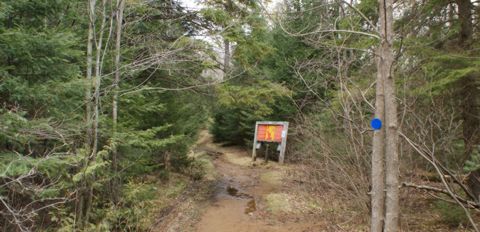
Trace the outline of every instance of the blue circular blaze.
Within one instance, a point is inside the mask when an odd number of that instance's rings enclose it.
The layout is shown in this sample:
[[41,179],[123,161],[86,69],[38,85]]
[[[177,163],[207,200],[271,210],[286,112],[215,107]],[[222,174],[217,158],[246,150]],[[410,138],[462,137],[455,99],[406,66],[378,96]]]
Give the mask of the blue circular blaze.
[[375,130],[379,130],[382,126],[382,121],[378,118],[374,118],[373,120],[372,118],[370,125],[371,123],[371,127]]

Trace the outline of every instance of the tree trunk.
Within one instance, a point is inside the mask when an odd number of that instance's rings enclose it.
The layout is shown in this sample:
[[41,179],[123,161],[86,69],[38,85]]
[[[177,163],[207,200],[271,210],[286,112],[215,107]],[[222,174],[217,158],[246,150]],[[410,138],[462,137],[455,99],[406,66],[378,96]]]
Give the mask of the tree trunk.
[[[112,119],[113,131],[112,140],[116,138],[118,118],[118,97],[120,77],[120,67],[121,45],[121,37],[122,31],[123,13],[125,4],[125,0],[118,0],[117,4],[116,25],[116,30],[115,53],[115,78],[113,83],[114,89],[113,101],[112,106]],[[115,144],[112,150],[112,167],[114,174],[112,181],[112,199],[114,203],[118,203],[118,187],[119,183],[118,174],[118,154],[117,145]]]
[[[460,82],[461,87],[461,91],[460,93],[463,97],[461,106],[463,123],[463,137],[465,146],[464,155],[464,159],[470,159],[476,146],[480,145],[480,114],[478,102],[478,95],[479,97],[477,80],[479,75],[475,73],[463,77]],[[472,39],[473,28],[472,15],[473,5],[470,0],[457,0],[458,10],[458,18],[460,22],[460,27],[459,43],[462,49],[466,52],[470,50]],[[476,201],[480,203],[480,170],[473,170],[468,177],[467,185],[474,196]]]
[[230,41],[229,43],[228,39],[224,39],[224,78],[225,78],[229,70],[231,54],[230,56]]
[[86,108],[85,119],[87,128],[86,129],[86,146],[87,153],[90,149],[92,144],[93,139],[92,122],[92,98],[91,94],[92,86],[92,73],[93,51],[93,38],[94,34],[93,29],[94,11],[95,5],[95,0],[89,0],[88,12],[89,12],[88,36],[87,41],[87,62],[86,67],[87,65],[86,76],[87,82],[85,92],[85,104]]
[[463,48],[468,48],[469,44],[471,41],[473,30],[472,17],[472,13],[473,5],[470,0],[456,0],[458,7],[458,17],[460,21],[460,43]]
[[95,156],[98,150],[98,139],[99,135],[98,131],[99,119],[100,94],[101,76],[101,59],[102,55],[103,37],[105,28],[106,20],[106,4],[107,0],[102,1],[103,8],[102,17],[102,21],[99,35],[98,40],[96,44],[96,52],[95,73],[95,77],[93,82],[94,90],[94,94],[93,98],[94,98],[93,108],[94,112],[93,123],[93,145],[91,155]]
[[[476,75],[471,74],[462,78],[460,82],[461,88],[462,89],[461,94],[463,96],[462,103],[463,133],[465,148],[465,159],[470,158],[473,151],[474,147],[480,143],[480,136],[478,136],[480,131],[479,112],[477,100],[478,96],[478,86],[476,82]],[[461,26],[459,38],[459,43],[462,49],[466,52],[470,49],[470,45],[472,37],[473,28],[472,19],[472,10],[473,6],[470,0],[457,0],[458,10],[458,17],[460,21],[460,26]]]
[[[384,158],[385,150],[385,127],[383,126],[378,130],[374,131],[373,139],[372,152],[371,191],[371,232],[383,232],[384,216],[385,184]],[[384,92],[384,78],[385,68],[384,61],[380,55],[382,52],[381,46],[378,50],[377,65],[376,93],[375,112],[375,116],[384,122],[385,105]]]
[[[92,78],[93,56],[93,48],[95,13],[96,0],[88,0],[87,8],[89,21],[88,19],[88,23],[87,52],[86,56],[87,56],[86,64],[87,68],[86,73],[86,78],[87,82],[85,89],[85,106],[86,108],[85,115],[86,133],[85,148],[87,156],[85,159],[84,166],[88,165],[88,156],[91,151],[93,138],[92,121]],[[86,196],[87,184],[85,180],[80,183],[80,185],[78,188],[76,196],[75,214],[75,220],[79,227],[82,228],[84,224],[85,204]]]
[[386,132],[385,161],[386,176],[385,225],[385,232],[395,232],[399,231],[399,168],[398,145],[398,129],[397,108],[395,83],[393,75],[393,54],[392,50],[393,40],[393,0],[380,0],[380,17],[381,37],[382,39],[380,57],[383,61],[383,77],[385,81],[384,92],[385,90],[385,128]]
[[[102,59],[101,61],[102,53],[103,39],[107,16],[106,17],[107,0],[102,0],[102,8],[103,6],[102,15],[102,21],[99,35],[96,44],[96,51],[95,72],[95,76],[93,82],[94,91],[93,98],[94,98],[93,105],[93,117],[93,143],[91,152],[90,156],[90,160],[94,160],[97,154],[98,150],[98,145],[99,135],[98,131],[99,123],[99,119],[100,93],[101,77],[101,73]],[[86,198],[85,205],[84,221],[88,222],[92,204],[93,200],[93,186],[92,181],[88,181],[87,187],[88,191],[86,192],[87,196]],[[92,178],[96,178],[93,175]]]

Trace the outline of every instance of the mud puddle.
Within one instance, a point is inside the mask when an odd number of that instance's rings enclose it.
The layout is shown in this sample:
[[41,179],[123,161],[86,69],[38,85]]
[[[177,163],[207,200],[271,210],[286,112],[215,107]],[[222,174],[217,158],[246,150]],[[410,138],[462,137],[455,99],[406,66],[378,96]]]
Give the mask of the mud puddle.
[[257,202],[254,195],[251,193],[251,189],[256,186],[255,175],[255,171],[248,167],[245,167],[230,163],[224,157],[220,157],[214,160],[215,167],[222,176],[218,181],[214,195],[211,203],[206,209],[196,227],[197,232],[249,231],[256,222],[257,206]]
[[[260,202],[264,194],[268,193],[271,188],[264,185],[260,179],[260,175],[264,170],[231,162],[227,157],[233,153],[225,153],[227,154],[214,160],[214,164],[217,171],[222,175],[219,179],[211,204],[205,210],[199,221],[196,225],[196,232],[244,232],[259,231],[266,232],[273,231],[277,232],[290,231],[277,221],[266,220],[264,216],[267,213]],[[233,154],[238,157],[244,156],[244,154]]]
[[[234,210],[239,212],[243,212],[245,214],[251,214],[257,210],[256,205],[256,201],[254,197],[243,189],[239,188],[240,183],[236,183],[231,179],[229,180],[221,180],[217,185],[217,189],[213,198],[213,205],[216,207],[231,207],[232,212]],[[239,204],[244,204],[243,210],[236,207],[232,207]],[[232,205],[227,205],[234,201],[239,202]]]

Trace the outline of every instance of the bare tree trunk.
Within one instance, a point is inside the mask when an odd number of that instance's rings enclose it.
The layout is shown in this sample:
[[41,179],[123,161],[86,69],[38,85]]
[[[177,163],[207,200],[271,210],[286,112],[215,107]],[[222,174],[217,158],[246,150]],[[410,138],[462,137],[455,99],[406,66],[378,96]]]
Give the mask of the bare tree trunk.
[[[392,232],[399,231],[399,173],[397,119],[397,110],[395,88],[395,83],[393,77],[393,54],[392,50],[393,34],[393,17],[392,0],[379,0],[379,30],[381,39],[381,43],[377,51],[377,72],[376,95],[376,109],[375,116],[384,121],[384,126],[379,130],[375,132],[373,140],[372,167],[372,207],[371,232],[377,232],[385,231]],[[386,185],[386,196],[384,194]]]
[[230,41],[229,41],[226,39],[224,39],[224,78],[226,77],[227,73],[229,70],[231,54],[230,53]]
[[381,0],[379,5],[380,11],[381,45],[380,59],[383,59],[383,71],[385,98],[385,128],[386,132],[385,161],[386,177],[385,226],[385,232],[395,232],[399,231],[399,169],[398,146],[398,128],[397,109],[395,83],[393,75],[393,54],[392,50],[393,40],[393,0]]
[[93,42],[94,30],[93,26],[95,14],[94,10],[95,8],[96,0],[89,0],[88,10],[89,14],[88,34],[87,43],[87,68],[86,73],[87,85],[85,91],[85,100],[86,112],[85,116],[87,128],[86,129],[87,134],[86,135],[86,146],[87,153],[90,149],[92,144],[93,137],[92,126],[92,98],[91,94],[92,84],[92,73],[93,51]]
[[[371,232],[394,231],[398,230],[398,227],[391,223],[398,221],[398,205],[398,190],[398,184],[395,185],[395,174],[398,179],[398,163],[396,139],[396,110],[394,84],[392,72],[393,57],[391,48],[393,30],[392,25],[393,20],[392,15],[392,4],[391,0],[379,0],[379,32],[381,39],[381,43],[377,51],[377,72],[376,95],[376,110],[375,115],[385,123],[381,129],[375,132],[373,140],[372,169],[372,209]],[[397,187],[392,193],[392,185]],[[387,191],[385,199],[385,190]]]
[[102,16],[102,21],[101,25],[100,32],[96,46],[96,52],[95,73],[95,77],[93,82],[94,90],[94,96],[93,94],[94,101],[93,108],[94,112],[93,125],[93,140],[92,153],[91,151],[92,156],[95,156],[98,150],[98,136],[99,114],[100,96],[101,74],[101,59],[102,55],[103,37],[105,28],[106,20],[106,4],[107,0],[102,0],[103,9]]
[[[93,45],[95,14],[95,10],[96,0],[88,0],[87,8],[88,14],[88,27],[87,50],[87,57],[86,64],[87,68],[86,73],[86,78],[87,82],[85,90],[85,105],[86,109],[85,113],[86,135],[85,146],[86,154],[90,154],[92,145],[93,138],[92,121],[92,84],[93,50]],[[85,181],[82,181],[77,192],[75,209],[76,213],[75,218],[75,222],[81,224],[78,226],[83,227],[83,217],[84,213],[87,184]],[[84,164],[85,165],[89,164],[86,157]]]
[[[385,127],[383,126],[378,130],[374,131],[372,150],[372,161],[371,186],[372,184],[371,193],[371,232],[382,232],[384,223],[385,177],[384,165],[385,143]],[[376,92],[375,112],[375,116],[381,120],[384,121],[385,108],[384,81],[385,66],[384,61],[380,55],[382,52],[382,47],[378,48],[377,67]]]
[[[118,97],[120,77],[120,67],[121,45],[122,26],[123,18],[123,13],[125,4],[125,0],[117,0],[116,29],[115,54],[115,78],[113,83],[114,87],[114,91],[112,107],[112,115],[113,133],[112,138],[115,139],[117,131],[118,115]],[[114,203],[118,202],[118,178],[117,174],[118,168],[118,152],[115,144],[112,151],[112,168],[115,175],[112,180],[112,196]]]
[[[99,120],[100,91],[101,79],[101,73],[102,59],[101,61],[102,53],[103,39],[106,22],[107,16],[106,17],[107,0],[102,0],[102,21],[100,31],[96,45],[96,50],[95,73],[95,77],[93,81],[94,91],[93,98],[94,96],[93,109],[94,113],[93,122],[93,144],[91,153],[90,158],[91,160],[95,159],[98,151],[98,147],[99,133],[98,134]],[[88,222],[92,204],[93,198],[93,184],[88,182],[88,190],[85,204],[85,208],[84,221]]]

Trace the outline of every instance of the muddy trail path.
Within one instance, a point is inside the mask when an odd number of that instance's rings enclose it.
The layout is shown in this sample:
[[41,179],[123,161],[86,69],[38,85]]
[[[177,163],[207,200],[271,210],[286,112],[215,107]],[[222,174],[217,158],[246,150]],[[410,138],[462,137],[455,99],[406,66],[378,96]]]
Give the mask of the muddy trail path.
[[247,232],[256,231],[260,232],[275,231],[281,232],[302,231],[314,231],[312,223],[300,222],[299,218],[294,217],[290,218],[286,215],[275,214],[272,203],[270,198],[274,198],[275,193],[280,193],[284,191],[284,177],[288,171],[289,166],[282,166],[274,161],[265,162],[265,160],[259,159],[256,163],[252,163],[249,153],[244,149],[237,147],[223,147],[212,142],[208,134],[203,142],[202,140],[197,148],[198,149],[217,156],[213,161],[218,177],[213,196],[210,203],[206,208],[195,227],[194,231],[201,232],[225,232],[229,231],[234,232]]
[[292,167],[288,165],[280,165],[273,160],[266,163],[262,158],[252,164],[251,158],[245,149],[237,147],[226,147],[213,143],[210,135],[204,132],[195,149],[195,153],[207,153],[211,159],[215,175],[209,187],[208,196],[204,199],[194,196],[190,199],[181,199],[174,210],[157,225],[153,231],[176,231],[181,232],[185,231],[200,232],[297,232],[324,231],[325,225],[297,211],[298,205],[292,204],[293,199],[288,197],[292,190],[287,183],[286,176]]

